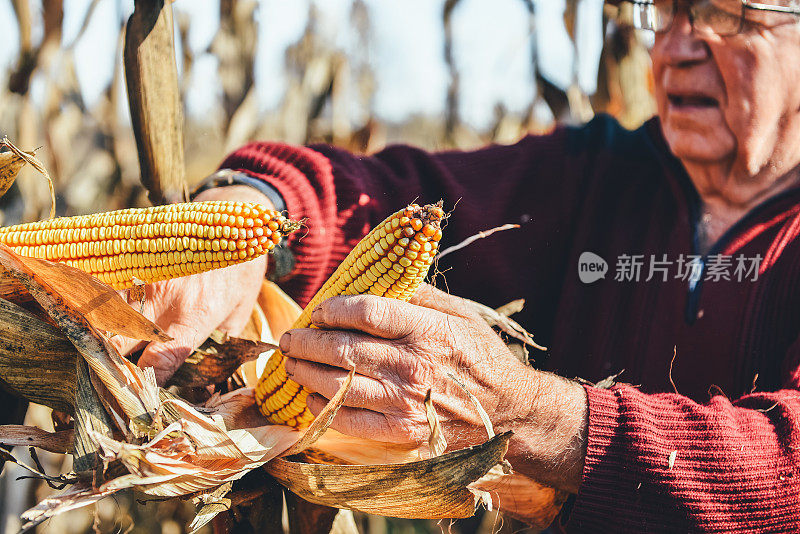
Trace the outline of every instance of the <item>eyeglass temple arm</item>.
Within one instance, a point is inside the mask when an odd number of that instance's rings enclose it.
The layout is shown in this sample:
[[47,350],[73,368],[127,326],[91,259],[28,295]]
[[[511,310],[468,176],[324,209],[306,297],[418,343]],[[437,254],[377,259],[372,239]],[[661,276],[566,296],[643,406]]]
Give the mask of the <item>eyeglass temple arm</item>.
[[[763,11],[786,13],[791,14],[800,15],[800,8],[784,6],[780,6],[770,5],[758,3],[750,3],[746,0],[742,0],[742,4],[744,8],[749,9]],[[640,2],[643,3],[651,3],[649,2]]]
[[[746,0],[740,0],[744,8],[754,10],[776,12],[800,15],[800,8],[797,8],[785,6],[779,6],[757,3],[751,3]],[[630,4],[639,5],[652,5],[654,4],[653,0],[623,0]]]

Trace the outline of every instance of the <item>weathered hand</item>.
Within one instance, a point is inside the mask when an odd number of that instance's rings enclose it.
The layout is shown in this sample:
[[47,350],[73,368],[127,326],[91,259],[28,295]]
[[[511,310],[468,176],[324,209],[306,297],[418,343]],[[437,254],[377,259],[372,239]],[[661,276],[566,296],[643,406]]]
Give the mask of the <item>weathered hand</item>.
[[288,358],[286,368],[292,378],[317,393],[309,397],[309,408],[316,414],[339,388],[349,369],[355,367],[357,372],[345,402],[332,426],[343,433],[392,442],[423,442],[429,434],[424,405],[425,394],[430,389],[448,441],[453,449],[484,442],[487,434],[472,401],[451,376],[455,376],[480,401],[498,431],[514,430],[508,456],[515,468],[540,480],[575,490],[579,484],[582,465],[586,402],[582,387],[557,376],[536,371],[518,361],[492,329],[461,300],[423,284],[411,303],[367,295],[335,297],[323,302],[312,314],[312,321],[320,329],[298,329],[287,332],[280,340],[281,349]]
[[[255,260],[217,270],[145,285],[145,300],[142,314],[164,329],[174,340],[162,343],[153,342],[147,345],[131,339],[115,336],[111,341],[124,356],[143,347],[145,348],[138,362],[139,367],[153,366],[159,385],[164,385],[192,351],[206,340],[215,328],[233,335],[239,334],[247,323],[256,301],[266,271],[267,256]],[[262,193],[246,186],[232,186],[204,191],[195,200],[237,200],[259,202],[271,208],[271,203]],[[130,302],[138,311],[140,302]]]

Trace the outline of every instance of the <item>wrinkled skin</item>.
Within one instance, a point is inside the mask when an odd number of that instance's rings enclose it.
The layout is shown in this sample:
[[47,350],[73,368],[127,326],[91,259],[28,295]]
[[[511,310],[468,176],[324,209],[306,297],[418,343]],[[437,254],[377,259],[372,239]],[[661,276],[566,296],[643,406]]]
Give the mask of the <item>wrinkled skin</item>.
[[[458,382],[473,394],[491,417],[496,431],[514,430],[507,458],[523,472],[538,476],[547,472],[544,481],[573,491],[577,491],[582,454],[577,437],[583,434],[586,394],[581,386],[551,374],[538,372],[522,364],[488,325],[460,299],[424,284],[410,303],[368,295],[330,298],[312,312],[312,321],[319,329],[292,329],[280,339],[281,349],[288,358],[286,368],[291,377],[319,393],[309,396],[309,407],[316,415],[341,385],[349,368],[357,371],[343,407],[331,425],[340,431],[384,441],[423,443],[431,433],[425,415],[424,400],[429,388],[451,449],[462,448],[487,440],[486,430],[475,407]],[[576,440],[565,454],[562,444],[566,435]]]
[[[755,22],[746,23],[743,33],[724,37],[692,31],[687,12],[683,10],[677,14],[669,32],[657,34],[651,54],[655,82],[655,96],[664,134],[674,154],[682,161],[704,203],[707,245],[711,244],[729,227],[760,202],[797,183],[800,158],[800,29],[793,14],[749,14]],[[676,101],[676,97],[693,98],[703,97],[713,101],[694,106]]]

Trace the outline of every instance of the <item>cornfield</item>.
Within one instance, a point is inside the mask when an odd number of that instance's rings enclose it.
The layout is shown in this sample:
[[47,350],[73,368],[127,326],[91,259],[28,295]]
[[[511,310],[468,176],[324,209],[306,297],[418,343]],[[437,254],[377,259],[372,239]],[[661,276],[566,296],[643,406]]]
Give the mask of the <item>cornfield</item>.
[[[76,72],[76,48],[102,5],[114,0],[85,2],[75,37],[65,43],[65,10],[78,9],[62,0],[10,0],[18,35],[17,52],[0,85],[0,134],[36,156],[53,178],[56,216],[72,216],[123,210],[184,199],[189,188],[214,171],[227,152],[252,139],[268,139],[300,144],[331,143],[355,152],[372,153],[398,140],[430,149],[473,148],[489,143],[513,143],[525,134],[548,132],[557,122],[578,123],[601,111],[615,116],[627,127],[637,127],[654,112],[647,46],[633,30],[615,25],[613,6],[602,11],[602,51],[597,69],[597,91],[587,95],[578,81],[577,66],[567,87],[556,86],[539,69],[541,56],[553,52],[537,40],[538,2],[521,0],[529,29],[525,45],[534,89],[524,110],[511,111],[497,104],[491,124],[479,130],[463,118],[463,82],[456,38],[459,16],[471,8],[464,0],[441,0],[438,17],[442,46],[429,52],[442,58],[448,81],[441,114],[388,121],[375,112],[377,76],[374,20],[380,16],[380,3],[367,0],[343,0],[357,45],[347,49],[324,31],[323,10],[309,0],[304,31],[284,51],[285,90],[277,107],[260,109],[258,76],[260,27],[281,23],[260,17],[269,1],[219,0],[217,27],[208,46],[201,50],[192,44],[192,2],[117,2],[118,19],[103,21],[115,31],[117,40],[98,52],[114,59],[114,74],[90,106]],[[271,469],[272,479],[262,469],[239,481],[219,518],[201,527],[199,532],[258,531],[277,524],[294,532],[329,532],[336,510],[304,501],[275,483],[291,484],[294,466],[287,462]],[[41,532],[185,532],[195,517],[195,506],[186,500],[137,501],[139,495],[128,488],[87,508],[67,512],[32,527]],[[59,228],[43,222],[51,211],[51,192],[34,168],[26,164],[0,202],[0,225],[7,226],[33,222],[34,226],[0,231],[0,241],[22,256],[36,232]],[[345,523],[336,523],[339,532],[387,533],[448,531],[465,533],[517,532],[524,524],[491,512],[450,524],[439,520],[386,519],[364,508]],[[28,473],[8,462],[0,479],[0,514],[3,532],[17,532],[21,513],[58,491],[59,481],[20,477]],[[102,280],[115,287],[129,286],[151,272],[146,269],[163,254],[164,268],[186,262],[186,256],[169,258],[155,243],[176,235],[142,236],[154,244],[108,244],[109,249],[135,256],[105,270],[129,270]],[[24,402],[13,394],[0,391],[6,407],[3,424],[21,422],[59,434],[65,422],[52,417],[52,409],[76,391],[52,392],[42,403]],[[201,250],[199,268],[221,267],[242,249],[243,260],[252,237],[232,240],[220,230],[208,239],[208,263]],[[70,454],[15,447],[13,455],[45,473],[66,473],[75,467]],[[200,84],[208,85],[198,65],[211,59],[217,68],[212,92],[214,111],[198,117],[185,109]],[[587,0],[567,0],[562,19],[576,56],[583,53],[578,12]],[[42,299],[54,297],[40,287],[58,287],[59,276],[38,287],[42,272],[24,261],[15,271],[34,297],[42,290]],[[96,275],[103,270],[99,245],[75,248],[74,266]],[[76,350],[48,321],[41,331],[54,350]],[[178,51],[179,70],[165,72],[151,54],[163,49]],[[79,386],[100,369],[85,365],[61,370]],[[205,354],[225,354],[226,339],[208,340]],[[183,386],[197,386],[197,368],[183,368]],[[253,247],[271,248],[274,242],[257,235]],[[18,260],[11,256],[0,260],[6,270]],[[159,96],[157,106],[141,96],[147,93]],[[141,395],[153,394],[144,378]],[[197,254],[185,236],[188,254]],[[243,344],[250,352],[264,346]],[[53,253],[63,258],[69,246]],[[95,328],[94,317],[82,319]],[[268,229],[271,221],[257,223]]]

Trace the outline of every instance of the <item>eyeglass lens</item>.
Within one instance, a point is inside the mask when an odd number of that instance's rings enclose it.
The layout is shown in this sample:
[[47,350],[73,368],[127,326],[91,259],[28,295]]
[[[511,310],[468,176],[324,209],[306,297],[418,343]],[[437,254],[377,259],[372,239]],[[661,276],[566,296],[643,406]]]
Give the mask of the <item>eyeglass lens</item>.
[[[694,30],[700,33],[711,33],[719,35],[731,35],[740,32],[742,21],[742,5],[740,0],[703,0],[689,4],[688,11]],[[669,30],[677,13],[681,10],[687,9],[686,2],[664,1],[657,0],[653,3],[633,3],[632,20],[634,27],[657,32],[663,32]]]

